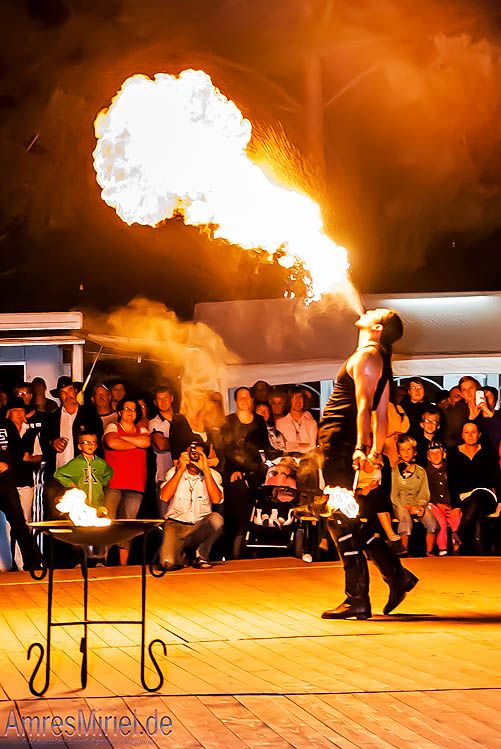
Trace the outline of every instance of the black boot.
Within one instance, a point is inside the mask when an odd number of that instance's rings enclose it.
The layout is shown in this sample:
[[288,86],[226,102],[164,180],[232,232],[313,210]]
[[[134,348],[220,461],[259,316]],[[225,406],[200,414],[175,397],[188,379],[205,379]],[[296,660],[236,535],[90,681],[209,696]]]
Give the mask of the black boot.
[[322,618],[329,619],[344,619],[355,618],[361,620],[372,617],[369,595],[369,578],[367,562],[364,553],[357,546],[357,526],[352,523],[349,528],[344,524],[339,524],[335,521],[329,521],[328,526],[330,534],[334,541],[340,558],[343,562],[345,577],[345,591],[346,597],[344,602],[334,609],[326,611],[322,614]]
[[369,541],[367,548],[368,553],[380,571],[384,580],[388,585],[390,589],[390,594],[387,602],[383,610],[384,615],[388,614],[396,608],[404,599],[406,595],[418,583],[418,578],[408,570],[403,567],[400,560],[380,538],[376,538],[372,541]]

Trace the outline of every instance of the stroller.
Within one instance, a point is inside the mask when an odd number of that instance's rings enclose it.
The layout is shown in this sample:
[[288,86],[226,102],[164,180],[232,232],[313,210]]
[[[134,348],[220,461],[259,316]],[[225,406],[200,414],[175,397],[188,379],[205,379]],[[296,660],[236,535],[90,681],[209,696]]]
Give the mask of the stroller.
[[302,546],[303,534],[298,532],[298,522],[293,511],[294,506],[298,504],[297,491],[284,487],[269,486],[263,485],[254,501],[245,538],[244,545],[248,550],[267,549],[273,549],[287,551],[300,558],[302,554]]

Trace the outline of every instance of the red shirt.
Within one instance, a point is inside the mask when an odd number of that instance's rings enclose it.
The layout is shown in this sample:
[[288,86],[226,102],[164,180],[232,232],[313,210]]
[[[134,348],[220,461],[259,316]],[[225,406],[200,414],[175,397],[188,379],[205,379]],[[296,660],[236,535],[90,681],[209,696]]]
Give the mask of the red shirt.
[[[109,484],[109,488],[126,490],[126,489],[144,493],[146,483],[147,471],[147,449],[135,447],[129,450],[114,450],[107,447],[105,442],[104,452],[106,461],[113,469],[113,476]],[[144,428],[139,428],[137,425],[134,432],[124,430],[120,423],[111,424],[105,429],[105,434],[111,433],[115,433],[119,436],[126,435],[138,435],[148,433]]]

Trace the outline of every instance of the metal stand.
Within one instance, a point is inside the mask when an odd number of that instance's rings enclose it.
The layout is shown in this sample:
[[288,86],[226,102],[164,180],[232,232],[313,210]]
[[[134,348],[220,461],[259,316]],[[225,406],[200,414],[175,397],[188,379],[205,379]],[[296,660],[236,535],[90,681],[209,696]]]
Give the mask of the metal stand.
[[[153,647],[158,644],[163,649],[163,655],[167,656],[167,648],[163,640],[157,638],[150,641],[147,648],[150,659],[158,675],[158,682],[153,686],[148,686],[145,678],[146,664],[145,660],[146,642],[146,539],[148,534],[146,531],[143,535],[141,571],[141,618],[137,620],[94,620],[88,618],[88,556],[87,547],[78,547],[82,555],[82,559],[80,563],[84,586],[83,591],[83,620],[59,622],[52,622],[52,610],[54,571],[53,561],[54,541],[51,533],[47,534],[49,538],[48,549],[48,563],[42,570],[29,572],[34,580],[43,580],[48,575],[47,633],[46,640],[46,649],[41,642],[33,642],[28,649],[27,656],[29,661],[33,650],[38,647],[39,653],[38,660],[29,681],[29,686],[31,693],[37,696],[41,696],[48,690],[50,679],[51,638],[52,627],[83,626],[83,634],[80,644],[80,651],[82,655],[81,670],[81,684],[84,689],[87,684],[88,625],[128,624],[141,626],[141,649],[140,678],[143,688],[149,692],[156,692],[163,686],[164,680],[162,671],[153,652]],[[45,672],[45,681],[41,689],[36,689],[34,682],[43,662],[46,655]],[[152,566],[149,571],[154,574]]]

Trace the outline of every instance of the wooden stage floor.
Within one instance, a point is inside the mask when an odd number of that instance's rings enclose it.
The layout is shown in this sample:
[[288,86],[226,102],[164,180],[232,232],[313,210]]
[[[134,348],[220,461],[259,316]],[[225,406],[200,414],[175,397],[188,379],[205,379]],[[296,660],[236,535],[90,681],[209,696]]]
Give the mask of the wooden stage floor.
[[[53,633],[51,687],[42,699],[33,698],[27,686],[36,658],[28,663],[25,652],[32,641],[45,641],[47,585],[19,572],[0,575],[0,746],[133,747],[253,747],[329,747],[375,749],[476,749],[501,746],[500,605],[501,558],[455,558],[407,559],[407,566],[421,578],[418,586],[390,618],[380,615],[388,590],[372,568],[373,620],[331,622],[320,619],[321,612],[342,600],[343,576],[339,562],[308,565],[292,558],[236,561],[205,571],[186,569],[155,580],[148,576],[148,613],[147,640],[160,636],[168,645],[168,658],[158,657],[167,678],[160,695],[144,693],[139,680],[139,627],[121,625],[93,627],[90,634],[89,681],[86,690],[79,689],[81,627],[58,628]],[[134,567],[90,570],[90,618],[138,618],[141,570]],[[54,619],[64,621],[82,617],[80,570],[63,570],[56,572]],[[45,738],[37,737],[37,720],[92,715],[97,718],[112,715],[115,719],[86,739],[69,729],[58,739],[59,722]],[[135,723],[128,736],[121,736],[115,721],[126,715]],[[164,734],[157,726],[162,715]],[[156,714],[157,723],[145,721]]]

